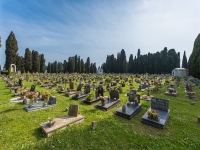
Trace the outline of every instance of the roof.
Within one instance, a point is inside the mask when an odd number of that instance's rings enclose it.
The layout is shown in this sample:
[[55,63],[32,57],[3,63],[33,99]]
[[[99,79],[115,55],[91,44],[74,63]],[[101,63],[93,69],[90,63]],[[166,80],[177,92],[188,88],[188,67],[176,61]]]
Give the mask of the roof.
[[181,68],[176,68],[174,69],[172,70],[187,70],[189,69]]

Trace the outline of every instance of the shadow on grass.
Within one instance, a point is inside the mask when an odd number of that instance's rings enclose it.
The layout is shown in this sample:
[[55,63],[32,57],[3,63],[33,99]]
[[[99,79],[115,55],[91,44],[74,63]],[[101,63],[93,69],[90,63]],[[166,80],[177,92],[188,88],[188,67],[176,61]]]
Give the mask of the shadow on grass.
[[6,113],[17,110],[22,110],[20,109],[8,109],[6,110],[5,110],[1,112],[0,113],[1,114]]
[[34,130],[33,137],[34,135],[37,139],[38,140],[42,139],[47,137],[44,133],[40,127],[38,128],[37,128]]

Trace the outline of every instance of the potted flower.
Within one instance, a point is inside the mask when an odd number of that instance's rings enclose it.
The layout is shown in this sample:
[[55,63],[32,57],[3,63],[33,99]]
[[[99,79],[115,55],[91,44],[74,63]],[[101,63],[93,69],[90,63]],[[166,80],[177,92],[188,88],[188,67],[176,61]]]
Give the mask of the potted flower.
[[21,94],[20,100],[23,100],[25,98],[26,92],[27,91],[22,91]]
[[34,92],[30,92],[30,94],[29,92],[27,96],[30,100],[30,106],[33,105],[33,98],[37,97],[36,96],[36,93]]
[[138,106],[138,99],[137,95],[134,99],[135,105],[136,106]]
[[49,117],[51,118],[48,118],[48,121],[47,126],[50,127],[54,125],[55,123],[55,121],[53,117]]
[[50,93],[46,91],[43,95],[44,101],[45,103],[44,104],[46,105],[51,95]]
[[102,106],[105,106],[105,102],[106,98],[104,96],[100,96],[99,98],[102,104]]
[[93,95],[91,93],[87,95],[86,100],[91,101],[93,97]]
[[157,110],[155,110],[152,109],[148,111],[148,117],[155,120],[159,120],[159,116],[160,118],[159,113]]

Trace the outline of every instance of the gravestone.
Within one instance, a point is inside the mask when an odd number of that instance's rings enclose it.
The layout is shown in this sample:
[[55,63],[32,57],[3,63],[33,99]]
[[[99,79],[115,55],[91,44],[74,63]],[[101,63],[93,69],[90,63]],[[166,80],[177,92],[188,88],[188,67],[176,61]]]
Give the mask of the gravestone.
[[127,119],[131,119],[139,113],[142,108],[142,105],[140,103],[140,95],[137,95],[137,94],[136,90],[131,90],[129,94],[128,102],[127,102],[121,107],[117,110],[115,114],[119,116]]
[[104,110],[106,110],[106,111],[114,107],[118,104],[120,103],[119,95],[119,91],[115,90],[111,90],[110,93],[110,98],[107,99],[97,105],[97,108]]
[[69,85],[71,90],[74,89],[74,82],[69,82]]
[[81,91],[82,85],[81,83],[80,83],[77,88],[77,91]]
[[151,108],[154,109],[159,110],[168,111],[169,104],[169,100],[167,100],[156,98],[152,98],[151,103]]
[[90,92],[90,85],[88,85],[90,84],[86,85],[84,90],[84,94],[89,94]]
[[31,85],[30,93],[31,92],[35,92],[35,89],[36,85]]
[[[143,123],[156,127],[160,128],[164,128],[165,127],[169,117],[169,111],[170,113],[169,106],[169,100],[161,99],[162,98],[157,98],[153,97],[151,101],[151,108],[149,108],[147,112],[143,115],[142,120]],[[154,118],[149,117],[148,112],[152,110],[154,110],[159,114],[159,118],[157,119],[152,119]]]
[[56,105],[56,97],[55,96],[51,96],[48,101],[46,105],[46,103],[43,102],[45,101],[38,101],[38,103],[36,104],[30,105],[25,107],[25,109],[27,112],[40,110],[43,109],[51,107]]
[[78,113],[78,105],[70,104],[68,115],[71,116],[77,117]]
[[22,78],[19,78],[18,85],[21,86],[22,86]]
[[40,125],[40,126],[45,134],[46,134],[48,138],[50,136],[57,130],[61,130],[65,129],[70,125],[79,123],[84,121],[84,116],[83,116],[79,114],[78,113],[78,105],[75,105],[71,104],[69,108],[69,110],[68,115],[57,118],[54,119],[54,123],[55,122],[52,126],[49,126],[49,122],[45,122],[41,124]]
[[113,98],[119,99],[119,91],[115,90],[111,90],[110,93],[110,98],[113,99],[115,99]]
[[141,90],[141,91],[145,91],[146,87],[147,87],[145,82],[143,85],[142,83]]
[[129,94],[129,102],[134,102],[134,98],[136,97],[136,90],[131,90]]
[[97,91],[96,96],[97,98],[99,95],[104,96],[103,86],[101,85],[100,84],[97,88],[96,93]]

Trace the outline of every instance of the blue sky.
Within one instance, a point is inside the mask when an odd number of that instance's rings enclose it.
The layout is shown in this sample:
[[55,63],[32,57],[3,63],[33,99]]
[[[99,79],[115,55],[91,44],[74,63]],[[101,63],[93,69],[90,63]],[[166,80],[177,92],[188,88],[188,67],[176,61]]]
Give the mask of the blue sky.
[[200,21],[199,17],[200,11],[200,0],[194,0],[187,1],[183,0],[153,0],[0,0],[0,35],[2,39],[2,46],[0,49],[0,63],[2,67],[5,62],[5,42],[11,31],[15,33],[19,48],[18,53],[24,57],[25,49],[36,50],[40,53],[45,55],[46,63],[55,61],[56,60],[62,62],[69,57],[78,54],[85,62],[88,56],[91,62],[97,62],[97,67],[106,61],[106,56],[114,54],[116,58],[117,53],[124,49],[126,53],[127,60],[131,54],[136,55],[139,48],[142,54],[155,53],[162,50],[165,46],[169,49],[173,48],[181,54],[181,61],[185,49],[188,60],[192,51],[195,38],[200,32]]

